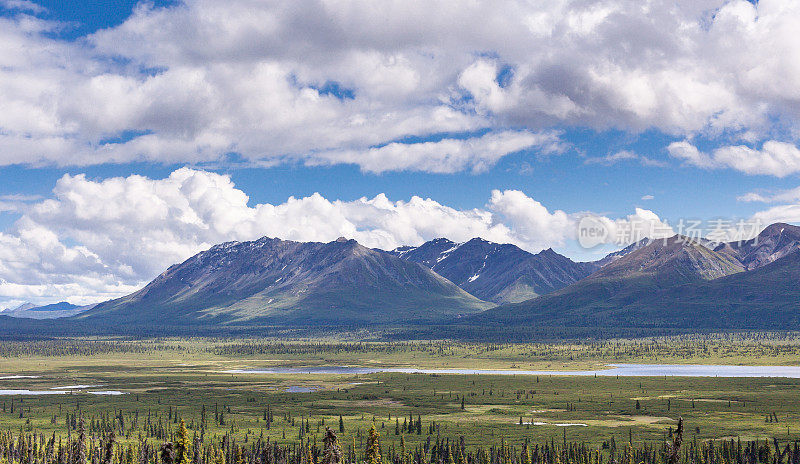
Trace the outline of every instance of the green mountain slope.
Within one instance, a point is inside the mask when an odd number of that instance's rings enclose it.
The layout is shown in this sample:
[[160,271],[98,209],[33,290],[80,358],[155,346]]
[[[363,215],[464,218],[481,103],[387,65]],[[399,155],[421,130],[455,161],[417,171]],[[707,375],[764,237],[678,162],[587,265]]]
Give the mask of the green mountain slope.
[[517,304],[501,306],[469,319],[482,323],[583,326],[614,325],[656,327],[675,324],[676,318],[669,299],[677,296],[676,289],[690,288],[728,276],[742,273],[743,267],[739,261],[729,255],[717,253],[695,242],[677,236],[665,241],[657,240],[607,265],[588,277],[564,289],[542,297]]

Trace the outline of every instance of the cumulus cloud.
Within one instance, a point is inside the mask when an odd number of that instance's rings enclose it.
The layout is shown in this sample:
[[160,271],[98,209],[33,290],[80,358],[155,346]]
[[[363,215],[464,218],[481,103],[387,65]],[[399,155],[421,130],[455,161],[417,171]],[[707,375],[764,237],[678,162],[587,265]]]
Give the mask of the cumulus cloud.
[[662,219],[654,211],[636,207],[634,213],[625,217],[614,219],[591,213],[584,213],[579,215],[581,219],[577,231],[579,235],[592,228],[603,233],[595,233],[590,236],[585,235],[579,236],[579,241],[585,246],[590,248],[602,244],[612,244],[618,247],[623,247],[646,238],[657,239],[665,239],[673,236],[677,233],[667,221]]
[[672,157],[684,160],[688,164],[703,168],[731,168],[752,175],[770,175],[778,177],[783,177],[800,172],[800,150],[793,144],[771,140],[764,143],[760,149],[756,149],[743,145],[718,147],[710,154],[702,152],[688,141],[674,142],[668,146],[668,151]]
[[[271,2],[191,0],[160,9],[144,1],[124,23],[76,41],[59,40],[52,32],[60,25],[34,17],[35,5],[24,0],[4,0],[3,6],[16,12],[0,19],[0,122],[1,164],[72,165],[142,161],[193,163],[217,161],[234,152],[250,163],[355,163],[368,172],[384,162],[393,169],[445,171],[481,169],[490,155],[469,145],[480,145],[486,135],[476,136],[461,149],[452,143],[404,144],[409,138],[440,140],[444,134],[488,134],[497,138],[541,133],[555,127],[575,126],[636,132],[651,128],[682,137],[701,135],[761,140],[774,120],[782,122],[790,133],[800,131],[800,44],[795,38],[800,25],[800,4],[792,0],[715,0],[641,3],[635,0],[596,3],[572,0],[545,2],[509,1],[500,8],[493,2],[411,1],[377,5],[365,0],[303,0]],[[757,171],[748,160],[766,155],[739,150],[724,154],[728,163]],[[398,151],[407,149],[411,161],[397,161]],[[768,148],[778,164],[787,153]],[[455,149],[457,161],[442,163]],[[764,173],[782,172],[779,168],[766,167]],[[502,156],[502,145],[488,162]]]
[[[366,246],[389,249],[406,244],[417,245],[442,235],[458,242],[478,237],[501,243],[513,243],[534,252],[548,247],[561,245],[575,238],[577,215],[549,208],[518,190],[494,190],[483,208],[457,209],[428,198],[413,197],[408,200],[391,200],[384,194],[350,201],[332,200],[316,194],[301,198],[290,197],[281,204],[251,204],[247,194],[235,186],[228,176],[182,167],[161,180],[135,175],[97,180],[82,175],[65,175],[56,183],[52,197],[29,204],[12,228],[0,234],[0,304],[22,301],[51,302],[66,299],[75,303],[91,303],[129,293],[150,280],[169,266],[217,243],[234,240],[245,241],[267,236],[300,241],[331,241],[340,236],[354,238]],[[616,221],[604,217],[616,229],[635,221],[658,221],[658,215],[638,208],[633,216]]]

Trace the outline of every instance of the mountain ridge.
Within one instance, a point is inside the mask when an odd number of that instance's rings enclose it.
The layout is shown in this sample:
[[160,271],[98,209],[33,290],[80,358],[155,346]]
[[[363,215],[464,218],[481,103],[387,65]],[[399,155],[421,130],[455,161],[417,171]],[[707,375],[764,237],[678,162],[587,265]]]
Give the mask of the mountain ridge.
[[525,251],[512,244],[500,244],[477,238],[459,244],[445,238],[436,238],[417,247],[401,247],[389,252],[401,258],[424,265],[451,281],[469,293],[481,299],[497,303],[518,302],[563,288],[587,276],[596,270],[597,266],[592,263],[577,263],[549,248],[536,254]]
[[[769,288],[784,288],[787,284],[796,285],[800,279],[800,265],[793,267],[791,261],[800,259],[800,227],[781,224],[775,227],[768,227],[755,238],[742,244],[721,244],[711,249],[703,243],[679,236],[664,240],[655,240],[609,263],[587,278],[571,286],[546,296],[511,305],[503,305],[472,317],[473,321],[497,324],[516,324],[582,326],[604,325],[621,326],[684,326],[692,324],[686,308],[692,308],[699,321],[704,320],[708,327],[714,326],[702,315],[714,314],[720,304],[738,308],[750,308],[758,317],[747,317],[740,311],[735,314],[753,327],[766,327],[773,318],[772,312],[783,309],[781,297],[785,304],[796,304],[795,292],[789,291],[778,295],[767,304],[759,304],[763,299],[752,298],[738,286],[770,292]],[[776,283],[767,273],[773,267],[787,266],[797,273],[787,272],[783,274],[789,281]],[[700,289],[705,289],[717,298],[702,298]],[[791,240],[779,239],[786,236],[798,238]],[[736,322],[726,321],[728,327]],[[766,281],[759,285],[758,278]]]
[[331,324],[383,323],[459,316],[491,307],[423,266],[400,259],[389,254],[369,249],[352,240],[340,239],[329,243],[311,242],[295,242],[265,237],[252,242],[227,242],[213,247],[169,268],[142,289],[119,299],[102,303],[77,318],[116,318],[131,323],[162,320],[166,314],[192,324],[225,324],[255,321],[274,323]]

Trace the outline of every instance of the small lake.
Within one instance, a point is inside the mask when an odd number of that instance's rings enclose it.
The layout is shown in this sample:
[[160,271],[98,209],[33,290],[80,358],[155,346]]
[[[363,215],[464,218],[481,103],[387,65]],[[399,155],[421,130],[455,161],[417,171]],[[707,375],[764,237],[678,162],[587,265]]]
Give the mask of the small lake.
[[769,377],[800,378],[800,366],[747,366],[725,365],[689,365],[667,364],[609,364],[607,369],[589,370],[528,370],[506,369],[493,370],[475,369],[434,369],[412,368],[382,368],[343,366],[276,367],[268,368],[227,370],[227,373],[248,374],[336,374],[340,375],[385,373],[430,374],[462,374],[501,375],[524,375],[595,376],[624,376],[628,377],[647,376],[723,377]]
[[104,396],[114,396],[127,394],[125,392],[114,390],[88,391],[51,389],[47,390],[12,389],[0,389],[0,396],[15,396],[22,395],[26,396],[35,395],[55,395],[78,394],[86,394]]
[[318,388],[316,387],[293,386],[292,386],[290,386],[285,389],[286,392],[291,393],[310,393],[318,390]]

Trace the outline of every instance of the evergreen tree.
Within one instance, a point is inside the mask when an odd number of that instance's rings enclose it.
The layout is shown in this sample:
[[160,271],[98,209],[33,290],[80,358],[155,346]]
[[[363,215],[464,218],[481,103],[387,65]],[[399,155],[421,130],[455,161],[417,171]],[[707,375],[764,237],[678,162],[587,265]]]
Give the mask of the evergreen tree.
[[181,420],[177,433],[175,445],[175,464],[189,464],[190,460],[190,454],[189,452],[191,444],[188,433],[183,420]]
[[366,464],[382,464],[382,457],[380,453],[379,435],[375,428],[374,421],[369,431],[369,435],[367,441],[367,445],[365,454],[365,458]]
[[401,436],[401,441],[400,445],[401,449],[400,464],[408,464],[407,454],[406,449],[406,445],[405,441],[404,436]]
[[72,464],[86,464],[87,456],[86,438],[83,415],[81,414],[78,424],[78,437],[74,444],[72,456]]
[[527,444],[524,444],[523,447],[521,459],[521,464],[531,464],[531,460]]
[[104,444],[104,455],[102,460],[103,464],[111,464],[113,460],[114,450],[114,446],[116,442],[116,438],[113,429],[108,436],[106,441]]
[[310,441],[306,443],[305,449],[304,464],[314,464],[313,454],[312,454]]
[[174,464],[174,448],[172,442],[166,442],[161,446],[160,451],[160,459],[162,464]]
[[323,439],[323,449],[322,464],[338,464],[342,461],[343,455],[342,451],[337,438],[333,431],[326,427],[325,437]]
[[213,464],[226,464],[225,454],[215,445],[213,445],[212,452],[213,460]]

